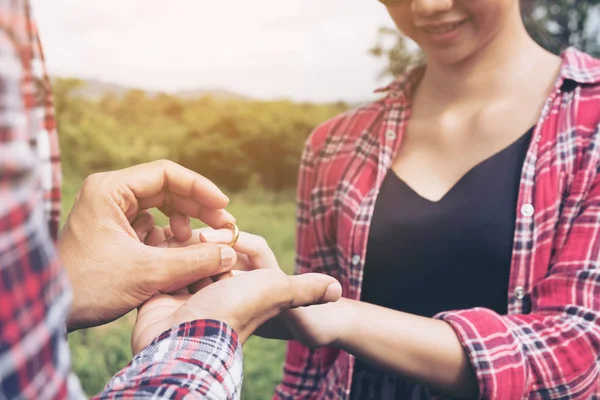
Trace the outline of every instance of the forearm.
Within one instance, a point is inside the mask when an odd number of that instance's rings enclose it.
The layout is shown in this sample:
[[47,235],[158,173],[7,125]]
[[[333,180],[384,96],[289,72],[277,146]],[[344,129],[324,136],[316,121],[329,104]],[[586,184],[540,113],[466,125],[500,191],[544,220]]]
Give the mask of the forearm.
[[344,350],[369,363],[403,376],[449,395],[457,397],[475,397],[478,392],[477,380],[468,358],[452,327],[443,321],[420,317],[361,302],[344,299],[339,302],[340,321],[344,321],[335,345]]

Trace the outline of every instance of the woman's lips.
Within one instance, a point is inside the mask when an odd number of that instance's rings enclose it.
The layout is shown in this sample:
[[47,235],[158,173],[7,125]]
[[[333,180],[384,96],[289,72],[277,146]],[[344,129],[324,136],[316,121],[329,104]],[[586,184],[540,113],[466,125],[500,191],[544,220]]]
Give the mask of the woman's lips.
[[419,28],[433,41],[436,42],[448,42],[453,40],[457,38],[460,33],[461,27],[469,20],[467,19],[455,22],[438,24],[432,25],[424,25]]

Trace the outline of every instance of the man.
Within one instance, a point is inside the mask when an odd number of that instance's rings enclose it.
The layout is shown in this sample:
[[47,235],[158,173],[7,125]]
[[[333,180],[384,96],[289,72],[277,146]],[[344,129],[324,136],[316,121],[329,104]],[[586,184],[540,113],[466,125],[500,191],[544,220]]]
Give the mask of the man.
[[[133,229],[148,208],[158,207],[170,217],[170,231],[179,243],[191,239],[188,217],[200,218],[216,229],[236,220],[223,209],[229,200],[216,186],[204,178],[173,163],[161,161],[112,172],[94,175],[85,181],[62,235],[58,240],[60,170],[51,89],[44,68],[41,50],[27,0],[0,0],[0,398],[55,399],[84,397],[79,385],[72,373],[64,329],[72,330],[107,323],[140,306],[132,340],[135,356],[131,363],[110,381],[98,398],[205,398],[218,399],[239,397],[242,374],[242,344],[260,324],[287,308],[338,300],[342,289],[334,279],[318,274],[290,277],[281,272],[274,261],[265,261],[261,268],[213,284],[193,294],[186,288],[193,282],[234,268],[239,256],[230,246],[202,243],[179,248],[151,247],[143,244],[148,228]],[[71,297],[67,276],[74,285],[73,307],[67,316]],[[55,243],[63,261],[58,259]]]

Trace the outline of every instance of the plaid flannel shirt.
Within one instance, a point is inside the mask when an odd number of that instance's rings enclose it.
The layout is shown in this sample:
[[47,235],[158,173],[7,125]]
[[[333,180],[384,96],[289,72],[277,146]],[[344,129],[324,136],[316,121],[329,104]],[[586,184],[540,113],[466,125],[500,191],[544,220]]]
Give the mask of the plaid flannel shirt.
[[[25,0],[0,0],[0,399],[79,399],[85,397],[77,380],[70,371],[70,357],[65,335],[65,321],[71,297],[66,275],[54,249],[59,223],[61,178],[58,144],[51,87],[45,69],[37,32],[30,16],[29,2]],[[219,321],[195,321],[178,326],[164,333],[134,358],[130,365],[117,374],[98,397],[103,399],[190,398],[216,399],[239,398],[242,375],[242,354],[237,335],[228,327]]]
[[[600,62],[572,48],[563,53],[562,71],[540,117],[522,171],[508,295],[508,315],[500,315],[483,308],[445,312],[436,317],[451,324],[465,349],[476,372],[482,399],[508,400],[523,399],[600,399]],[[370,222],[379,188],[400,145],[411,111],[410,97],[424,70],[420,67],[388,86],[386,98],[337,117],[317,128],[308,140],[302,159],[299,179],[297,218],[297,273],[323,272],[341,279],[345,297],[359,300]],[[288,349],[283,381],[277,388],[275,399],[348,399],[350,390],[354,358],[343,351],[327,348],[313,350],[291,341]]]

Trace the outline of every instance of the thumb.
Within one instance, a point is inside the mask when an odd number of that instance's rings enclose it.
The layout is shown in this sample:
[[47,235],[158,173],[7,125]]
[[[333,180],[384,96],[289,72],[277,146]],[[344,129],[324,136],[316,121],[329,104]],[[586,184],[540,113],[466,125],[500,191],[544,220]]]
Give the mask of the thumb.
[[289,290],[287,290],[288,302],[289,308],[294,308],[338,301],[342,294],[342,288],[340,284],[335,278],[323,274],[311,273],[307,274],[297,275],[288,277],[289,281]]
[[157,289],[165,293],[169,293],[182,288],[201,279],[219,274],[232,268],[237,261],[237,254],[230,246],[204,243],[200,244],[178,248],[163,248],[145,247],[144,250],[148,251],[151,262],[160,272],[158,278],[159,287]]

